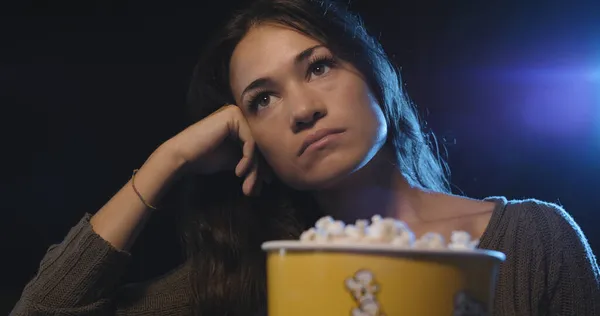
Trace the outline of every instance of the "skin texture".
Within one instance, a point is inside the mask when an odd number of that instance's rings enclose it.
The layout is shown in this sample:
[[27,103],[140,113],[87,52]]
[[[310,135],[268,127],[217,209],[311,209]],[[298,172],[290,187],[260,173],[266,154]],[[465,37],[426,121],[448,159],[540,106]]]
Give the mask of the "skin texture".
[[[311,191],[326,213],[345,220],[368,217],[375,213],[395,217],[409,223],[416,232],[434,230],[448,236],[452,230],[461,229],[471,232],[475,236],[481,236],[488,222],[494,204],[457,196],[430,192],[409,185],[393,163],[393,154],[386,145],[387,126],[381,108],[373,96],[362,74],[351,64],[337,58],[320,42],[288,27],[270,23],[265,23],[253,27],[235,48],[230,63],[230,85],[236,101],[248,123],[257,147],[273,172],[285,183],[296,189]],[[322,129],[334,129],[338,131],[326,144],[308,149],[299,155],[304,139]]]
[[[252,29],[235,48],[231,61],[230,80],[233,93],[248,122],[254,138],[264,158],[279,178],[296,189],[309,190],[329,188],[367,164],[385,143],[387,128],[381,109],[374,98],[361,74],[350,64],[340,60],[329,63],[323,59],[335,58],[329,50],[313,39],[288,28],[272,25],[261,25]],[[299,155],[299,151],[307,136],[323,129],[335,129],[341,132],[332,136],[328,145],[317,148],[310,148]],[[256,89],[245,90],[251,83],[262,78],[267,80],[264,85]],[[255,105],[250,104],[254,97]]]

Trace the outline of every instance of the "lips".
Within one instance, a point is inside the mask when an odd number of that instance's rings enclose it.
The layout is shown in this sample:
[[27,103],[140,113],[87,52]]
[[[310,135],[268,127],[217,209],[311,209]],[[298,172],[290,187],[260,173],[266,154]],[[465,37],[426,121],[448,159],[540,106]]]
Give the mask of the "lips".
[[302,155],[307,148],[314,143],[330,135],[335,134],[341,133],[345,130],[340,129],[328,128],[324,128],[316,131],[307,136],[303,142],[298,153],[298,156]]

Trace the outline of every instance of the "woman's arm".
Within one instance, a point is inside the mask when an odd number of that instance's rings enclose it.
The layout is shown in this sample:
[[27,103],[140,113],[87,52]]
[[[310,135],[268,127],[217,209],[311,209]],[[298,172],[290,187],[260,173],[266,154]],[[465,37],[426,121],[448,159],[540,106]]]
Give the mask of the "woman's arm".
[[[75,315],[116,313],[119,309],[115,305],[130,304],[117,298],[116,288],[129,257],[127,252],[145,223],[151,212],[132,187],[134,181],[130,181],[92,217],[87,216],[78,225],[74,227],[61,244],[51,246],[41,263],[37,274],[26,286],[18,303],[13,311],[13,315],[71,314]],[[246,178],[242,188],[246,194],[251,194],[260,180],[253,139],[246,121],[238,107],[229,105],[187,128],[166,142],[152,154],[136,174],[135,187],[147,203],[151,205],[157,202],[173,182],[183,171],[184,166],[187,170],[208,173],[235,169],[236,175]],[[242,156],[232,156],[232,147],[241,146]],[[154,301],[150,307],[159,308]]]
[[[110,298],[114,293],[130,257],[128,251],[151,212],[135,193],[130,181],[92,217],[88,214],[71,230],[60,244],[50,246],[40,265],[36,275],[25,287],[21,297],[11,315],[28,315],[61,313],[89,314],[104,313],[115,309]],[[168,188],[182,165],[170,155],[159,148],[139,170],[135,179],[136,188],[149,203],[155,203]]]
[[[143,227],[151,212],[134,191],[131,180],[122,188],[91,218],[90,222],[95,232],[114,247],[121,250],[128,250]],[[136,174],[135,179],[135,187],[150,205],[154,205],[169,187],[179,174],[184,161],[179,159],[168,150],[159,147],[149,158]]]

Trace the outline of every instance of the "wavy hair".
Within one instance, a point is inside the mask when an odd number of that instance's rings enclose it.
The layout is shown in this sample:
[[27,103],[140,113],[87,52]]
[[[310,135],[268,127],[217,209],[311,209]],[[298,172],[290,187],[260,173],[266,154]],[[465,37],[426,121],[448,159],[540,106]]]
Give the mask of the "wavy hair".
[[[290,27],[324,44],[338,57],[354,65],[364,76],[371,91],[379,102],[388,125],[387,145],[394,149],[396,165],[410,184],[433,191],[449,193],[448,169],[437,153],[437,146],[431,134],[424,132],[419,115],[403,89],[399,73],[385,53],[379,42],[369,35],[360,18],[338,2],[324,0],[258,0],[234,15],[205,49],[194,70],[188,96],[188,105],[194,121],[202,119],[226,103],[235,104],[229,81],[229,63],[233,50],[251,28],[262,23],[275,23]],[[193,289],[194,315],[247,315],[265,307],[266,293],[265,258],[259,247],[265,240],[297,238],[303,229],[319,216],[318,208],[306,193],[294,191],[282,183],[274,183],[264,189],[259,198],[244,197],[240,189],[240,180],[229,174],[219,174],[213,176],[190,179],[184,201],[186,210],[182,219],[183,239],[188,256],[194,266],[193,272],[190,276]]]

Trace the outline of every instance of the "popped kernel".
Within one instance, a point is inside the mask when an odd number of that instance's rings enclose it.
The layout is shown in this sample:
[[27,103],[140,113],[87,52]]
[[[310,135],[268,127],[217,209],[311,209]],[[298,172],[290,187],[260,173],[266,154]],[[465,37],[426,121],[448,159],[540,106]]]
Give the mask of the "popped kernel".
[[473,240],[468,232],[462,231],[454,231],[451,235],[450,242],[446,243],[444,237],[440,234],[432,232],[427,233],[417,239],[406,223],[392,218],[384,218],[379,215],[375,215],[371,217],[371,221],[365,220],[358,220],[353,224],[346,224],[342,221],[333,219],[330,215],[321,218],[315,223],[315,227],[309,229],[303,232],[300,237],[300,241],[305,242],[347,244],[387,244],[395,246],[405,249],[429,249],[433,250],[446,249],[461,251],[475,249],[479,243],[478,239]]

